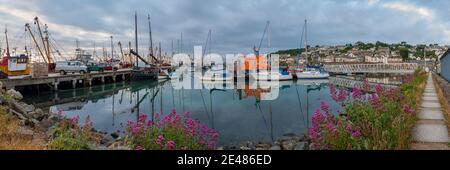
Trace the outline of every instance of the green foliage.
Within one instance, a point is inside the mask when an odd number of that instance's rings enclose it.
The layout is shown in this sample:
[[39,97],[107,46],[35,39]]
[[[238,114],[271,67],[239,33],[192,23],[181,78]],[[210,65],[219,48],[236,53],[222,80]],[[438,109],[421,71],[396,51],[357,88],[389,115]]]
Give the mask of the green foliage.
[[406,48],[403,47],[399,48],[399,51],[400,55],[403,60],[404,61],[408,60],[409,56],[409,50]]
[[[316,110],[312,118],[312,128],[309,129],[309,136],[312,142],[312,149],[362,149],[375,150],[408,149],[411,142],[411,131],[416,122],[416,113],[426,78],[426,74],[422,70],[417,70],[413,75],[409,75],[404,78],[404,83],[400,88],[390,89],[384,89],[379,83],[375,88],[375,92],[368,96],[361,94],[362,90],[354,87],[350,96],[344,88],[337,91],[333,85],[330,86],[330,92],[334,100],[341,104],[343,111],[338,112],[342,115],[337,117],[330,113],[329,106],[321,102],[321,109]],[[363,91],[372,91],[367,82]]]
[[305,49],[304,48],[298,49],[299,48],[295,49],[281,50],[280,50],[272,54],[281,54],[279,55],[285,54],[289,54],[291,56],[295,56],[299,55],[305,51]]
[[78,117],[68,119],[66,118],[59,118],[61,120],[56,129],[54,133],[54,138],[49,142],[48,147],[49,149],[58,150],[88,150],[91,148],[89,142],[92,138],[91,134],[92,124],[90,121],[89,116],[86,120],[86,124],[82,127],[78,127]]

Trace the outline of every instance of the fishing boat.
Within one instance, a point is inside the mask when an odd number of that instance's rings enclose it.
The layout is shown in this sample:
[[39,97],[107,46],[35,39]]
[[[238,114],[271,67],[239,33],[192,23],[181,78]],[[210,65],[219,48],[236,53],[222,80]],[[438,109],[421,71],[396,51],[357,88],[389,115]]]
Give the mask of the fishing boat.
[[209,70],[205,72],[203,76],[200,77],[201,80],[206,81],[233,81],[234,79],[234,78],[233,74],[228,71],[222,67],[213,66],[210,70]]
[[315,67],[307,67],[306,70],[305,70],[298,72],[294,73],[296,74],[297,79],[325,79],[329,77],[330,76],[329,73],[323,71],[319,68]]
[[9,51],[9,46],[8,37],[6,29],[5,30],[5,34],[7,47],[3,57],[1,58],[0,63],[0,78],[11,78],[15,76],[29,76],[30,74],[30,69],[29,62],[30,60],[28,55],[26,54],[18,54],[14,51],[11,55]]
[[261,70],[258,72],[254,72],[256,73],[251,74],[252,78],[259,81],[283,81],[292,80],[293,78],[292,74],[286,71],[275,71]]

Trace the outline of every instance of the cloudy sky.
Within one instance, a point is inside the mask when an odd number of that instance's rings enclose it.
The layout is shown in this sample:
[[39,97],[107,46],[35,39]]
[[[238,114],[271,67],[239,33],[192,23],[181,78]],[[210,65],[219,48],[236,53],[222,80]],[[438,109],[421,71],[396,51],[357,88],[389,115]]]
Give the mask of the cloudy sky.
[[[115,41],[120,41],[124,44],[134,39],[134,11],[138,13],[140,41],[142,51],[148,51],[148,32],[147,14],[151,15],[153,36],[155,43],[161,42],[164,50],[171,51],[171,43],[173,40],[176,47],[182,31],[185,51],[192,51],[192,46],[204,44],[209,29],[212,29],[212,51],[222,53],[239,52],[250,53],[254,44],[259,41],[267,20],[271,21],[271,46],[272,50],[298,47],[304,19],[308,19],[308,40],[310,45],[326,45],[343,44],[356,41],[373,42],[377,41],[394,42],[406,41],[413,44],[422,43],[431,43],[450,44],[450,15],[448,8],[450,1],[444,0],[394,0],[390,1],[376,0],[163,0],[63,0],[28,0],[24,1],[12,0],[0,0],[0,28],[7,27],[14,46],[21,48],[27,39],[24,33],[24,23],[33,24],[33,16],[38,16],[43,24],[47,24],[52,37],[63,48],[69,52],[75,47],[75,40],[79,40],[81,47],[92,48],[95,41],[97,47],[105,46],[109,48],[109,35],[113,36]],[[3,49],[5,45],[3,33],[0,40]],[[262,44],[265,49],[267,44]]]

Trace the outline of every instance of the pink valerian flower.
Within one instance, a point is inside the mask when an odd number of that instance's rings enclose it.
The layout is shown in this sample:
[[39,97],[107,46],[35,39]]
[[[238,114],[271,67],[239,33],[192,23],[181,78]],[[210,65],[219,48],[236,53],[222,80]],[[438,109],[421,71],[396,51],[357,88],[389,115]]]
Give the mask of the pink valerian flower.
[[374,93],[372,93],[370,97],[369,95],[369,102],[372,106],[379,111],[383,111],[384,109],[383,103],[381,101],[378,95]]
[[161,145],[163,144],[164,139],[163,135],[159,135],[155,142],[156,144]]
[[142,146],[138,144],[135,149],[136,150],[143,150],[143,147]]
[[349,122],[347,122],[345,129],[348,133],[352,133],[353,130]]
[[63,111],[62,110],[58,110],[58,112],[56,114],[57,118],[60,119],[62,118],[62,113]]
[[322,101],[320,103],[320,107],[322,111],[323,111],[327,114],[330,114],[330,107],[326,102]]
[[334,84],[330,84],[329,87],[330,85],[330,91],[331,97],[334,101],[338,101],[337,93],[336,88]]
[[375,87],[375,90],[377,94],[382,95],[384,94],[384,90],[381,84],[379,83],[377,83]]
[[89,114],[85,120],[84,126],[82,127],[86,128],[90,128],[93,127],[93,122],[91,120]]
[[79,121],[79,115],[76,116],[69,119],[69,123],[73,125],[77,125]]
[[403,112],[406,113],[415,114],[415,110],[410,108],[407,104],[404,104],[403,107]]
[[215,148],[216,142],[217,141],[212,140],[208,142],[208,147],[207,145],[208,149],[210,149],[211,150]]
[[352,132],[352,137],[357,139],[361,137],[362,135],[360,131],[358,130],[356,130]]
[[338,101],[345,101],[346,100],[348,96],[348,92],[344,89],[341,89],[339,90]]
[[367,92],[371,90],[371,88],[368,80],[366,79],[365,78],[363,86],[363,90]]
[[172,150],[175,149],[176,146],[174,141],[170,140],[166,143],[166,147],[168,150]]
[[190,112],[184,112],[183,114],[184,118],[190,118]]
[[361,89],[360,89],[356,87],[354,87],[352,91],[352,98],[355,100],[360,100],[362,96],[362,92]]
[[329,132],[336,133],[337,131],[337,130],[334,123],[330,120],[329,120],[326,126],[326,127]]
[[147,126],[150,127],[154,125],[152,121],[149,120],[147,123]]
[[140,113],[138,117],[138,122],[145,123],[147,120],[147,115],[143,113]]

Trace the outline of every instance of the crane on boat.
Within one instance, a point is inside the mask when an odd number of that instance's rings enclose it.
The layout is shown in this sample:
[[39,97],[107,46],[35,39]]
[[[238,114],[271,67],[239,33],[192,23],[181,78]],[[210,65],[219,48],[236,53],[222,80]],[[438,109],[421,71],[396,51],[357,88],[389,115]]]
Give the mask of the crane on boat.
[[[259,68],[260,64],[260,50],[264,39],[266,34],[269,34],[267,33],[270,25],[270,21],[267,21],[266,24],[264,31],[259,43],[258,47],[254,46],[253,49],[256,59],[256,65],[257,63],[256,70],[257,68],[257,73],[259,73],[260,67]],[[270,44],[269,45],[270,47]]]

